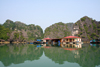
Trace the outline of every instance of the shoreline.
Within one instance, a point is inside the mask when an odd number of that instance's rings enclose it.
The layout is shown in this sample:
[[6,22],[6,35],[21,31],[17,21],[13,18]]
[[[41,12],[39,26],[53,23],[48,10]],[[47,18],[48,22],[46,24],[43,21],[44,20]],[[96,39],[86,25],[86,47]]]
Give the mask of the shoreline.
[[[6,44],[9,44],[10,42],[8,41],[4,42],[0,42],[0,44],[4,44],[2,43]],[[13,43],[28,43],[26,42],[12,42]]]
[[[0,44],[5,43],[6,44],[7,43],[11,43],[8,41],[4,41],[6,42],[0,42]],[[11,42],[14,43],[29,43],[27,42]],[[91,43],[88,41],[86,42],[82,42],[85,43]]]

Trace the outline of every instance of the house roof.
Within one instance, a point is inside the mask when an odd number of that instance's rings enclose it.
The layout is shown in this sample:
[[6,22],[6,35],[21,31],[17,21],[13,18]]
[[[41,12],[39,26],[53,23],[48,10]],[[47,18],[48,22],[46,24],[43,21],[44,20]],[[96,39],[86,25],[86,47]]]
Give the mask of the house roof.
[[73,36],[68,36],[66,37],[63,38],[79,38],[81,37]]
[[44,38],[44,40],[52,40],[49,38]]
[[53,38],[50,40],[60,40],[62,38]]

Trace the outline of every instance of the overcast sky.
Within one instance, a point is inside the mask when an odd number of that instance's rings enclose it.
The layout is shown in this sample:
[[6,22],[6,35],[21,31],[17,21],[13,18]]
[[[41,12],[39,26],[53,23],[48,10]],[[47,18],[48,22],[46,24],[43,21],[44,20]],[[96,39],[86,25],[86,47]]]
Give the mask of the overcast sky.
[[0,0],[0,24],[2,24],[8,19],[9,19],[15,22],[16,21],[20,21],[26,24],[33,24],[41,26],[42,29],[45,30],[45,28],[55,23],[60,22],[66,23],[71,22],[75,23],[75,22],[81,18],[81,17],[86,16],[90,17],[98,21],[100,21],[100,0]]

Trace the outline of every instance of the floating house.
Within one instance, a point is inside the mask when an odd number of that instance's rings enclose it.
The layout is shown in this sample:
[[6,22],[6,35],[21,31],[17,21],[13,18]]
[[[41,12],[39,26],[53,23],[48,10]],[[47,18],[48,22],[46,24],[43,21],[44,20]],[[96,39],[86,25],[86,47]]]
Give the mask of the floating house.
[[69,36],[62,38],[62,42],[81,42],[81,38],[76,36]]
[[51,39],[49,38],[44,38],[43,41],[44,42],[47,44],[51,44]]
[[58,38],[54,39],[51,39],[52,46],[53,45],[55,45],[60,46],[61,42],[61,39],[56,39]]
[[61,39],[56,39],[58,38],[54,39],[48,38],[44,38],[43,41],[44,42],[48,45],[49,44],[54,45],[57,46],[55,45],[60,46]]
[[73,46],[77,48],[81,48],[82,46],[81,38],[76,36],[68,36],[61,39],[61,44],[62,48],[64,46],[68,47],[67,46],[69,47],[70,46],[74,47]]
[[45,44],[51,44],[56,46],[57,44],[57,46],[66,47],[72,47],[81,48],[82,46],[81,38],[76,36],[66,36],[68,37],[58,38],[53,39],[49,38],[45,38],[44,37],[43,42],[45,42]]

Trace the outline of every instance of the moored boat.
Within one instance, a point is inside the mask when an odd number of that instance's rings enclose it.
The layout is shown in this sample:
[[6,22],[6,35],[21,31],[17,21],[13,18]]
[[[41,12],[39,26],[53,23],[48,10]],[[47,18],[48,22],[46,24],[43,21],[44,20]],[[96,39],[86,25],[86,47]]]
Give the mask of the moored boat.
[[92,39],[94,40],[90,40],[90,43],[100,43],[100,39]]

